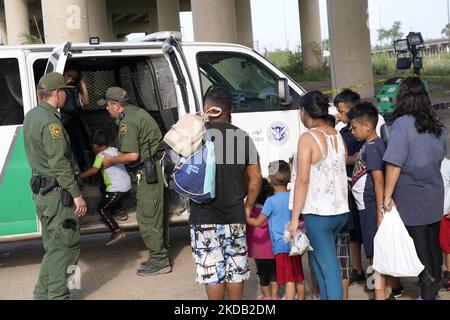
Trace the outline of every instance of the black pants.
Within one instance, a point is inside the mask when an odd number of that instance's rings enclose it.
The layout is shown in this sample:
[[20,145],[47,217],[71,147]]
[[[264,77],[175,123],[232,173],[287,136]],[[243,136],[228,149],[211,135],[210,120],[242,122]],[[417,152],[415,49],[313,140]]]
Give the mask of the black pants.
[[82,172],[90,168],[93,161],[93,157],[92,152],[90,145],[90,135],[89,130],[84,120],[81,115],[69,115],[62,112],[62,121],[64,128],[69,136],[71,143],[71,147],[74,158],[81,172]]
[[440,222],[428,225],[416,226],[406,226],[407,229],[414,242],[415,247],[419,258],[425,268],[419,275],[419,277],[421,288],[421,295],[424,300],[434,300],[439,291],[442,268],[442,255],[439,242]]
[[255,261],[257,269],[257,274],[259,277],[261,287],[262,286],[269,286],[271,282],[277,282],[276,273],[276,264],[275,259],[255,259]]
[[119,227],[117,223],[113,217],[114,210],[120,207],[122,199],[126,196],[127,192],[106,192],[103,196],[99,206],[98,210],[104,223],[110,228],[111,232],[113,232],[119,229]]

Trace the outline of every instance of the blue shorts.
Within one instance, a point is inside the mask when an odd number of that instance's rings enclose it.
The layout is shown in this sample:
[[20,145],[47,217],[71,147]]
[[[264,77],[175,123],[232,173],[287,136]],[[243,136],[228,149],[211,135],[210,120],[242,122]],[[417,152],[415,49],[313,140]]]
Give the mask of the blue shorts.
[[226,282],[233,283],[238,283],[249,279],[250,272],[247,255],[246,228],[246,224],[231,224],[227,225],[213,224],[206,224],[204,225],[192,225],[190,230],[192,251],[194,262],[196,266],[196,282],[200,284],[205,284],[212,285]]
[[374,238],[377,231],[377,211],[376,206],[360,210],[358,210],[362,236],[364,249],[367,258],[373,258],[374,252]]

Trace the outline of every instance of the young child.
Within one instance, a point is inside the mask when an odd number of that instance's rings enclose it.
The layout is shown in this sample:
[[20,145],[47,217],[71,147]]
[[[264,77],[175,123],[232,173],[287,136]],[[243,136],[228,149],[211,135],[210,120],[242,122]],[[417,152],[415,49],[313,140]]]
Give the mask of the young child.
[[[350,255],[351,250],[350,247],[350,233],[349,229],[348,222],[338,234],[336,242],[337,257],[340,263],[341,275],[344,293],[343,300],[348,300],[350,281],[351,264]],[[328,115],[325,119],[329,127],[335,128],[336,122],[336,118],[332,115]]]
[[270,236],[276,261],[276,265],[277,281],[279,285],[285,285],[285,296],[286,300],[294,300],[297,292],[297,300],[304,300],[304,279],[301,260],[301,256],[289,256],[290,250],[290,245],[284,242],[283,237],[286,226],[290,223],[291,217],[291,210],[289,210],[289,193],[287,188],[290,178],[290,173],[289,164],[284,161],[276,161],[269,164],[269,174],[268,181],[275,194],[267,199],[260,215],[257,219],[247,216],[247,224],[254,226],[259,226],[268,219]]
[[100,169],[102,174],[106,188],[105,192],[99,206],[98,210],[104,223],[109,227],[112,233],[111,237],[105,244],[105,246],[109,246],[125,238],[126,234],[120,228],[112,216],[114,211],[120,204],[120,202],[131,188],[131,180],[124,165],[122,164],[112,166],[106,169],[101,165],[105,154],[112,157],[118,155],[118,149],[108,146],[108,142],[106,134],[103,130],[97,130],[92,137],[92,148],[96,156],[94,163],[91,168],[80,174],[82,179],[94,176]]
[[[255,259],[256,266],[259,279],[262,296],[257,297],[257,300],[279,300],[279,288],[276,277],[276,265],[269,233],[268,223],[265,220],[258,228],[247,224],[247,237],[248,257]],[[263,179],[262,189],[257,199],[255,206],[252,211],[251,217],[257,219],[261,213],[262,207],[266,200],[271,194],[271,189],[267,180]]]
[[440,233],[440,243],[441,249],[445,256],[446,260],[447,267],[442,280],[442,285],[445,290],[450,291],[450,158],[444,158],[441,167],[441,171],[444,182],[445,193],[444,202],[444,215],[441,222]]
[[[351,109],[348,115],[355,138],[364,143],[358,155],[352,175],[352,190],[357,206],[360,219],[360,223],[363,239],[363,243],[366,256],[372,265],[374,247],[374,238],[378,227],[383,217],[384,174],[384,164],[382,159],[386,149],[384,143],[376,132],[376,127],[378,119],[378,113],[376,107],[368,102],[361,102]],[[379,288],[375,288],[375,293],[376,299],[385,299],[384,286],[383,285]]]
[[[360,94],[349,89],[345,89],[337,95],[334,100],[334,104],[338,112],[337,117],[338,122],[341,122],[346,125],[339,131],[343,139],[347,149],[346,167],[347,173],[347,177],[351,180],[353,170],[355,163],[355,159],[363,144],[363,142],[356,140],[352,133],[350,122],[348,118],[348,113],[356,104],[360,102]],[[351,246],[351,259],[353,263],[353,269],[350,276],[349,284],[365,282],[366,278],[362,265],[361,252],[362,238],[359,217],[352,192],[348,192],[348,200],[350,212],[348,222],[345,229],[349,230]],[[344,291],[347,286],[346,282],[344,286]],[[349,187],[351,190],[351,185]]]

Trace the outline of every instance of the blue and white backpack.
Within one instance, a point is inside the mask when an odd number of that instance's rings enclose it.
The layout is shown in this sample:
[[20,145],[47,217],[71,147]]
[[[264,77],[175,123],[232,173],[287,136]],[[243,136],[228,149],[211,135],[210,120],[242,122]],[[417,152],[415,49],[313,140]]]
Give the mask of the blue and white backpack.
[[176,192],[189,198],[195,202],[200,203],[208,202],[215,198],[215,188],[216,166],[215,151],[213,142],[210,139],[208,132],[206,132],[204,143],[199,150],[184,161],[179,168],[174,170],[172,174]]

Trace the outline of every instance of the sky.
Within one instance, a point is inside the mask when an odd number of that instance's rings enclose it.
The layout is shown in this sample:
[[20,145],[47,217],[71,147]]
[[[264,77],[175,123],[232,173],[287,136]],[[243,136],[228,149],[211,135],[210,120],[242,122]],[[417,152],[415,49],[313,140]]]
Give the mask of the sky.
[[[447,0],[369,0],[369,22],[371,30],[371,41],[372,45],[378,44],[376,30],[381,27],[387,29],[391,27],[394,21],[398,20],[402,22],[402,31],[405,35],[410,31],[422,32],[424,39],[440,38],[442,30],[448,22]],[[251,0],[252,12],[253,36],[255,44],[255,48],[259,51],[282,49],[289,48],[295,52],[300,44],[300,31],[298,11],[298,0]],[[184,41],[193,41],[192,16],[190,12],[181,12],[180,20]],[[322,40],[328,38],[328,29],[326,7],[326,0],[320,0]],[[279,23],[268,23],[268,21],[279,21]]]

